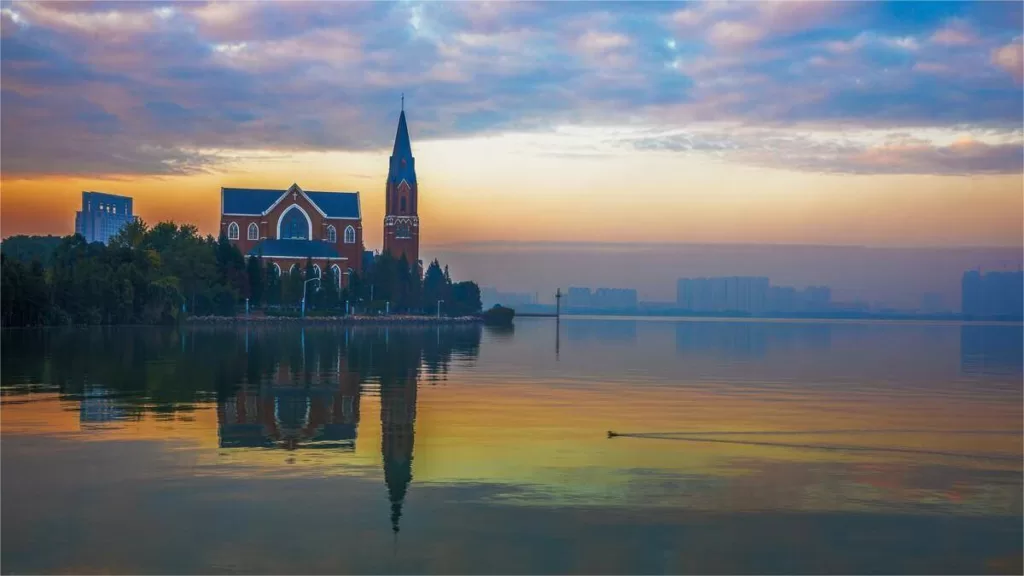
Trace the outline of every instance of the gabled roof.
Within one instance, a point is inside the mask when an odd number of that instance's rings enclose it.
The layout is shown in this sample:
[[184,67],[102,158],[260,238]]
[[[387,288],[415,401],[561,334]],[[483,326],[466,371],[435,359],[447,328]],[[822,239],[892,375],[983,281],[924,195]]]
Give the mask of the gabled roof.
[[278,199],[284,192],[283,190],[232,188],[222,188],[222,214],[251,215],[260,215]]
[[304,191],[307,196],[330,218],[357,218],[361,217],[358,193],[340,192]]
[[[222,213],[226,215],[247,215],[258,216],[266,213],[291,189],[259,189],[237,188],[222,188]],[[357,219],[361,217],[359,192],[317,192],[305,191],[300,188],[296,187],[298,191],[302,193],[328,218],[336,218]]]
[[247,255],[251,256],[260,255],[264,257],[283,257],[340,258],[338,252],[328,243],[316,240],[276,239],[264,239],[251,249]]

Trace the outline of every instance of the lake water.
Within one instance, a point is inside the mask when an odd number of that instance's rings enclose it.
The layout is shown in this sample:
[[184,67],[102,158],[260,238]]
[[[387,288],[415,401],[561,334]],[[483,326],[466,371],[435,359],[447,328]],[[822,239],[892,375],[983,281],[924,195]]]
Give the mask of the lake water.
[[2,569],[3,573],[1021,573],[1022,563],[1022,326],[864,322],[702,321],[570,318],[561,320],[522,318],[511,331],[472,327],[409,328],[109,329],[11,330],[2,331]]

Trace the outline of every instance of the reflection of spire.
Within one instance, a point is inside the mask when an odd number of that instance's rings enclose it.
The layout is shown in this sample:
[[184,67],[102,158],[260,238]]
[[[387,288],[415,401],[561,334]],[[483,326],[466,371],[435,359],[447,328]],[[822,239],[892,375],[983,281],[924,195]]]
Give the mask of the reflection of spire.
[[391,512],[390,517],[393,533],[399,533],[402,508],[407,491],[412,479],[412,470],[416,393],[415,372],[408,377],[401,377],[396,381],[382,380],[381,392],[382,459]]

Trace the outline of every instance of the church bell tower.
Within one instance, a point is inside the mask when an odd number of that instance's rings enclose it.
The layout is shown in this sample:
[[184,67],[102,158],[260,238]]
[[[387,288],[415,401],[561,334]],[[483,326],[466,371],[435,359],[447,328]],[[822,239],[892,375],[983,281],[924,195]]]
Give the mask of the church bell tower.
[[402,259],[403,253],[413,270],[420,270],[419,254],[418,188],[408,128],[404,108],[404,94],[401,112],[389,166],[386,188],[386,213],[384,221],[384,252],[390,252],[395,259]]

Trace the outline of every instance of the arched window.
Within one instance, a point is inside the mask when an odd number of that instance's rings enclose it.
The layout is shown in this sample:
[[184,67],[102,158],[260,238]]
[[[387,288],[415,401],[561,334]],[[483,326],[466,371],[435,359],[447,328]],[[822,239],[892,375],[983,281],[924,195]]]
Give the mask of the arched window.
[[248,230],[247,234],[248,240],[259,240],[259,226],[255,223],[249,223]]
[[408,222],[399,222],[396,227],[395,238],[411,238],[410,226]]
[[298,264],[293,263],[289,270],[289,275],[291,275],[295,273],[298,270],[297,265]]
[[278,277],[280,277],[282,272],[280,266],[275,262],[276,263],[272,263],[273,268],[275,273]]
[[326,233],[326,241],[330,243],[334,243],[337,241],[336,234],[336,228],[332,225],[328,225]]
[[407,198],[403,196],[400,200],[400,211],[405,214],[407,204],[406,199]]
[[314,264],[313,266],[313,270],[315,277],[320,278],[322,277],[322,272],[319,266],[320,265]]
[[291,205],[282,215],[278,224],[278,239],[299,239],[310,240],[312,226],[308,217],[298,205]]
[[352,244],[356,243],[356,231],[352,225],[346,227],[344,235],[344,242],[347,244]]
[[237,240],[239,237],[239,227],[236,222],[231,222],[228,227],[228,239],[233,240]]
[[332,277],[339,289],[341,288],[341,271],[339,266],[336,264],[331,267]]

